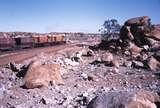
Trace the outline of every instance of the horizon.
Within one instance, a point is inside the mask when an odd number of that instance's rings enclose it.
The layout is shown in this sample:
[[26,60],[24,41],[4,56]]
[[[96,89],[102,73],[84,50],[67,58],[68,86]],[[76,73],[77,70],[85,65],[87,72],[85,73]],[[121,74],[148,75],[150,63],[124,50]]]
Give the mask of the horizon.
[[33,0],[26,0],[28,1],[20,0],[13,0],[15,1],[7,0],[2,0],[4,1],[0,1],[0,32],[34,32],[39,33],[62,32],[72,32],[95,33],[99,33],[98,31],[101,27],[105,20],[114,18],[118,20],[118,21],[121,25],[127,20],[134,17],[145,16],[149,16],[151,19],[152,24],[160,24],[160,14],[158,14],[160,9],[160,0],[133,0],[135,1],[125,0],[122,1],[118,0],[82,0]]

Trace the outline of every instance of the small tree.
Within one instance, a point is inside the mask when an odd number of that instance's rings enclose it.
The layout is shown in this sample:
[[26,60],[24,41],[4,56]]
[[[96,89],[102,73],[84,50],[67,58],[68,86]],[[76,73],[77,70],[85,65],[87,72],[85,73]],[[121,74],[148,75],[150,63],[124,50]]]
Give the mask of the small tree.
[[110,19],[112,20],[109,19],[103,22],[105,23],[103,24],[101,29],[98,31],[100,31],[102,36],[102,40],[108,40],[112,38],[114,38],[115,34],[117,37],[117,34],[119,34],[121,26],[120,25],[116,19]]

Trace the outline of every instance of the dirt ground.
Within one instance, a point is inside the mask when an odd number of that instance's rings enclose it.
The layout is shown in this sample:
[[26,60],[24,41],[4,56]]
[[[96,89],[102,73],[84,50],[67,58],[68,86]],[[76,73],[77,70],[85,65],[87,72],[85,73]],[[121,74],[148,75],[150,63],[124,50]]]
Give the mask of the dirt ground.
[[[27,89],[23,88],[23,78],[17,76],[17,72],[13,72],[6,64],[5,68],[0,68],[0,108],[86,108],[86,107],[90,100],[99,94],[104,93],[110,91],[131,91],[135,90],[142,89],[148,90],[154,92],[160,92],[160,71],[154,72],[146,69],[133,67],[122,65],[118,68],[111,66],[107,66],[103,63],[96,62],[99,56],[83,56],[84,62],[78,64],[74,66],[70,66],[66,68],[66,72],[62,76],[64,81],[64,85],[51,85],[48,87],[39,88],[31,89]],[[75,45],[62,46],[54,48],[50,48],[43,50],[39,50],[34,53],[28,56],[27,52],[20,52],[21,58],[18,53],[13,56],[5,56],[0,60],[0,64],[15,60],[22,61],[18,62],[20,66],[25,64],[28,59],[43,51],[48,54],[54,56],[55,52],[60,51],[66,53],[67,49],[76,50],[83,47],[81,44]],[[128,61],[127,64],[129,64],[128,57],[121,54],[113,54],[114,58],[116,58],[120,62],[124,60]],[[100,50],[94,52],[97,54],[103,53],[104,51]],[[91,43],[84,43],[89,45]],[[27,57],[23,56],[27,54]]]
[[9,51],[11,52],[3,52],[1,56],[0,54],[0,66],[4,66],[9,63],[11,62],[20,63],[27,59],[31,58],[41,53],[41,52],[46,53],[52,53],[58,51],[67,47],[70,47],[74,45],[75,44],[69,44],[65,45],[51,46],[46,47],[34,48],[28,49],[24,49],[19,51],[19,50],[13,52]]

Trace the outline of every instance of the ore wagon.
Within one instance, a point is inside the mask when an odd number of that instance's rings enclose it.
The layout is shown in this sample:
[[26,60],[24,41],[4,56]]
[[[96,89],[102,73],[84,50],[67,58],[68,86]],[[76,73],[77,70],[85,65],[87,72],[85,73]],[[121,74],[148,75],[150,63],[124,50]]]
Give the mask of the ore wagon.
[[15,47],[15,43],[14,39],[7,37],[8,38],[0,37],[0,50],[10,50],[14,48]]
[[15,39],[14,37],[15,43],[17,48],[29,48],[33,47],[34,41],[32,37],[16,37]]
[[54,45],[56,41],[56,36],[52,35],[48,35],[48,41],[49,45]]
[[56,37],[56,42],[57,44],[61,44],[65,42],[65,40],[64,35],[58,35],[54,36]]
[[34,42],[34,46],[44,46],[48,44],[48,37],[43,35],[36,35],[32,36]]

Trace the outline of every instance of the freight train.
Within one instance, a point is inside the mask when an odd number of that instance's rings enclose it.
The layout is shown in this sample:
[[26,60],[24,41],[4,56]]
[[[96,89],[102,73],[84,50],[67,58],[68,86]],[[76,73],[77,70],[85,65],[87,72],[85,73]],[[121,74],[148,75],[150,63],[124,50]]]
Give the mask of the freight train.
[[52,45],[61,44],[65,43],[65,36],[62,34],[57,34],[55,35],[51,34],[45,35],[37,34],[39,35],[35,34],[37,35],[23,36],[21,36],[21,35],[13,37],[11,36],[3,37],[5,36],[0,36],[0,51],[9,50],[21,49],[28,48],[32,48],[42,46]]

